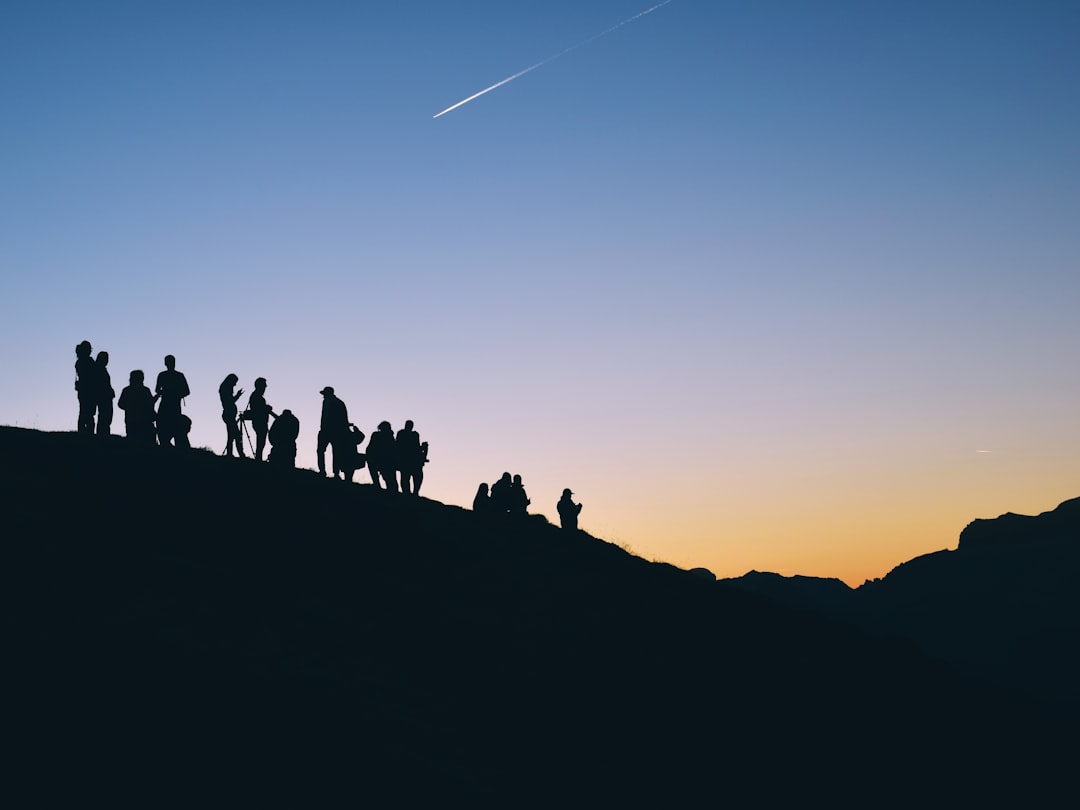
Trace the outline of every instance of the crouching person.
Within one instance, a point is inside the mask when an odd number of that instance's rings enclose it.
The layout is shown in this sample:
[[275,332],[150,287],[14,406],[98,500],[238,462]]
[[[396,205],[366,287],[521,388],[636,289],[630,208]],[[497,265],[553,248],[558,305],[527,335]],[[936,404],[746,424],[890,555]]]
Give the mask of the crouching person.
[[268,462],[277,466],[293,468],[295,464],[296,452],[296,441],[299,434],[299,422],[296,416],[289,410],[285,409],[278,415],[268,431],[268,437],[271,447]]

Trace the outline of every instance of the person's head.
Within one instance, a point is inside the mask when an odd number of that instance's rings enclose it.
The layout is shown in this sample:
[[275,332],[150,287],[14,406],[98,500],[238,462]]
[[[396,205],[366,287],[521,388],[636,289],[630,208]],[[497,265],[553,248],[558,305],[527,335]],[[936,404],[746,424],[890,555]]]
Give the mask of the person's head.
[[109,356],[107,351],[100,351],[97,356],[96,361],[98,365],[103,366],[107,366],[109,360]]
[[414,424],[412,420],[406,420],[404,427],[405,431],[409,431],[413,430]]
[[513,483],[516,485],[520,485],[522,482],[522,478],[520,474],[517,474],[513,476]]
[[142,385],[144,382],[144,372],[141,370],[131,370],[129,377],[129,383],[132,385]]
[[574,493],[568,488],[564,488],[562,495],[565,499],[571,497]]
[[266,379],[262,377],[259,377],[255,380],[254,385],[255,389],[259,391],[263,391],[267,387],[267,383]]
[[333,387],[327,386],[319,392],[325,397],[328,396],[333,396],[335,392]]
[[86,357],[90,357],[92,353],[92,347],[89,341],[84,340],[78,344],[75,349],[76,355],[81,358]]
[[224,379],[218,390],[231,392],[238,381],[238,376],[233,373],[229,373]]
[[174,356],[170,354],[164,357],[164,363],[167,369],[174,370],[176,361]]
[[392,425],[387,421],[383,421],[379,423],[378,428],[379,431],[386,432],[392,431]]
[[480,483],[478,487],[477,496],[484,496],[488,495],[489,487],[488,483]]
[[507,471],[502,474],[501,479],[502,481],[506,482],[510,482],[511,480],[511,474]]

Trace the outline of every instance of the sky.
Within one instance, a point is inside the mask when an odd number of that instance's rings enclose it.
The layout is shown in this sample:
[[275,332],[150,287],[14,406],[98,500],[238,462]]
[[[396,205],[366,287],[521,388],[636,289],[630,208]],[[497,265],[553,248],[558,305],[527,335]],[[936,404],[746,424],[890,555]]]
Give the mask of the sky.
[[[920,0],[673,0],[641,17],[650,0],[304,2],[3,0],[0,12],[0,424],[54,431],[75,430],[74,345],[84,339],[107,351],[115,390],[138,368],[152,381],[170,352],[189,381],[193,444],[220,453],[226,444],[216,387],[233,372],[246,392],[264,375],[270,404],[300,417],[299,466],[314,467],[322,387],[333,386],[362,431],[411,419],[431,448],[422,494],[467,508],[480,483],[518,472],[537,511],[557,522],[555,505],[564,486],[582,503],[581,528],[645,558],[736,577],[753,570],[836,578],[857,586],[918,555],[953,547],[971,519],[1043,512],[1080,493],[1080,27],[1077,2]],[[554,55],[558,57],[435,119],[454,104]]]

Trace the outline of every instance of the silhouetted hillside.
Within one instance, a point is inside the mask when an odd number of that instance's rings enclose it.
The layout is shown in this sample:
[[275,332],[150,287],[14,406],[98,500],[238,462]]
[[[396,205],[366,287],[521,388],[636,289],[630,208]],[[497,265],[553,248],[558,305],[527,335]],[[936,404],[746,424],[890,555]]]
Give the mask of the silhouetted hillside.
[[1055,793],[1063,782],[1076,747],[1063,742],[1064,723],[1020,696],[959,675],[893,637],[871,634],[636,557],[587,534],[569,536],[537,516],[518,524],[483,522],[472,511],[208,453],[132,447],[128,441],[0,428],[4,522],[2,582],[6,688],[5,733],[21,754],[5,764],[45,802],[55,793],[136,798],[145,807],[195,794],[201,802],[243,804],[299,794],[308,806],[332,796],[341,804],[410,805],[426,800],[453,807],[462,796],[511,807],[529,804],[680,805],[688,800],[884,804],[917,799],[924,805]]
[[837,587],[834,580],[818,580],[812,588],[805,577],[788,578],[755,572],[724,583],[767,595],[788,606],[814,610],[872,630],[902,634],[918,642],[922,650],[957,665],[961,670],[1025,689],[1060,707],[1075,712],[1080,706],[1075,686],[1080,678],[1080,591],[1077,587],[1077,572],[1080,568],[1080,499],[1074,499],[1035,517],[1009,513],[992,520],[976,519],[962,531],[957,550],[928,553],[898,566],[885,577],[854,589]]

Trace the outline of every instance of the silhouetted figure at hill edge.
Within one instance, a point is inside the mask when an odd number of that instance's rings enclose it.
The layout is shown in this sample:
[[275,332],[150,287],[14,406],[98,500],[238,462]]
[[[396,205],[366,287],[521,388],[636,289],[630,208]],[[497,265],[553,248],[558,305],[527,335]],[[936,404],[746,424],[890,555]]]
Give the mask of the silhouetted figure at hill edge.
[[164,359],[166,369],[158,374],[155,389],[155,401],[158,401],[157,418],[157,427],[159,443],[164,446],[174,442],[177,447],[189,447],[187,435],[190,430],[190,419],[185,419],[181,411],[181,402],[191,393],[185,375],[175,369],[175,356],[167,355]]
[[329,446],[333,451],[333,474],[336,478],[341,468],[340,464],[341,458],[347,448],[349,429],[349,419],[345,403],[336,396],[333,388],[328,386],[320,391],[323,400],[317,450],[318,469],[321,475],[326,475],[325,453]]
[[295,466],[296,448],[296,443],[299,433],[299,422],[296,416],[288,409],[284,409],[276,418],[268,433],[271,449],[268,462],[273,465],[291,468]]
[[502,516],[508,514],[511,510],[511,505],[513,496],[512,489],[513,485],[510,472],[504,472],[498,481],[493,484],[490,489],[490,508],[492,513]]
[[76,346],[75,351],[77,359],[75,365],[76,379],[75,386],[77,393],[79,408],[77,427],[77,433],[92,435],[94,431],[94,413],[98,403],[98,370],[92,356],[92,347],[89,341],[84,340]]
[[256,459],[262,462],[269,428],[269,419],[270,415],[276,415],[265,399],[265,393],[268,381],[263,377],[258,377],[254,383],[254,389],[249,397],[247,406],[241,418],[250,421],[256,436],[256,441],[254,453]]
[[573,492],[569,488],[565,488],[560,499],[557,504],[557,510],[559,515],[562,528],[569,531],[576,531],[578,527],[578,516],[582,508],[582,504],[575,504],[572,499]]
[[365,463],[365,455],[358,450],[367,436],[355,425],[350,424],[346,439],[341,444],[341,462],[340,466],[344,480],[351,482],[355,471],[363,467]]
[[117,405],[125,413],[125,430],[127,437],[140,444],[151,445],[156,443],[154,403],[153,394],[144,382],[144,373],[140,370],[133,370],[129,376],[129,384],[121,392]]
[[96,432],[99,436],[111,434],[111,426],[114,414],[113,401],[116,395],[111,383],[111,377],[107,368],[109,360],[108,351],[99,351],[96,360],[96,367],[97,379],[96,383],[98,400],[97,405],[97,425]]
[[514,475],[512,481],[510,492],[509,509],[511,515],[519,517],[524,517],[527,513],[527,507],[531,502],[527,495],[522,483],[522,479],[520,475]]
[[478,489],[473,501],[472,508],[475,513],[485,515],[491,514],[492,508],[492,502],[489,493],[489,485],[486,483],[481,483],[478,487]]
[[401,491],[405,493],[418,495],[423,481],[423,467],[427,460],[427,442],[421,443],[418,433],[414,429],[414,424],[412,420],[407,420],[403,428],[396,433],[396,444]]
[[243,393],[243,389],[234,390],[239,377],[234,373],[229,373],[219,386],[219,396],[222,408],[222,419],[227,429],[227,443],[223,455],[232,456],[234,446],[239,457],[245,457],[242,436],[240,430],[238,410],[236,402]]
[[391,424],[387,421],[382,421],[369,440],[366,455],[366,461],[373,484],[378,488],[381,479],[388,491],[398,492],[397,471],[397,457],[394,433]]

